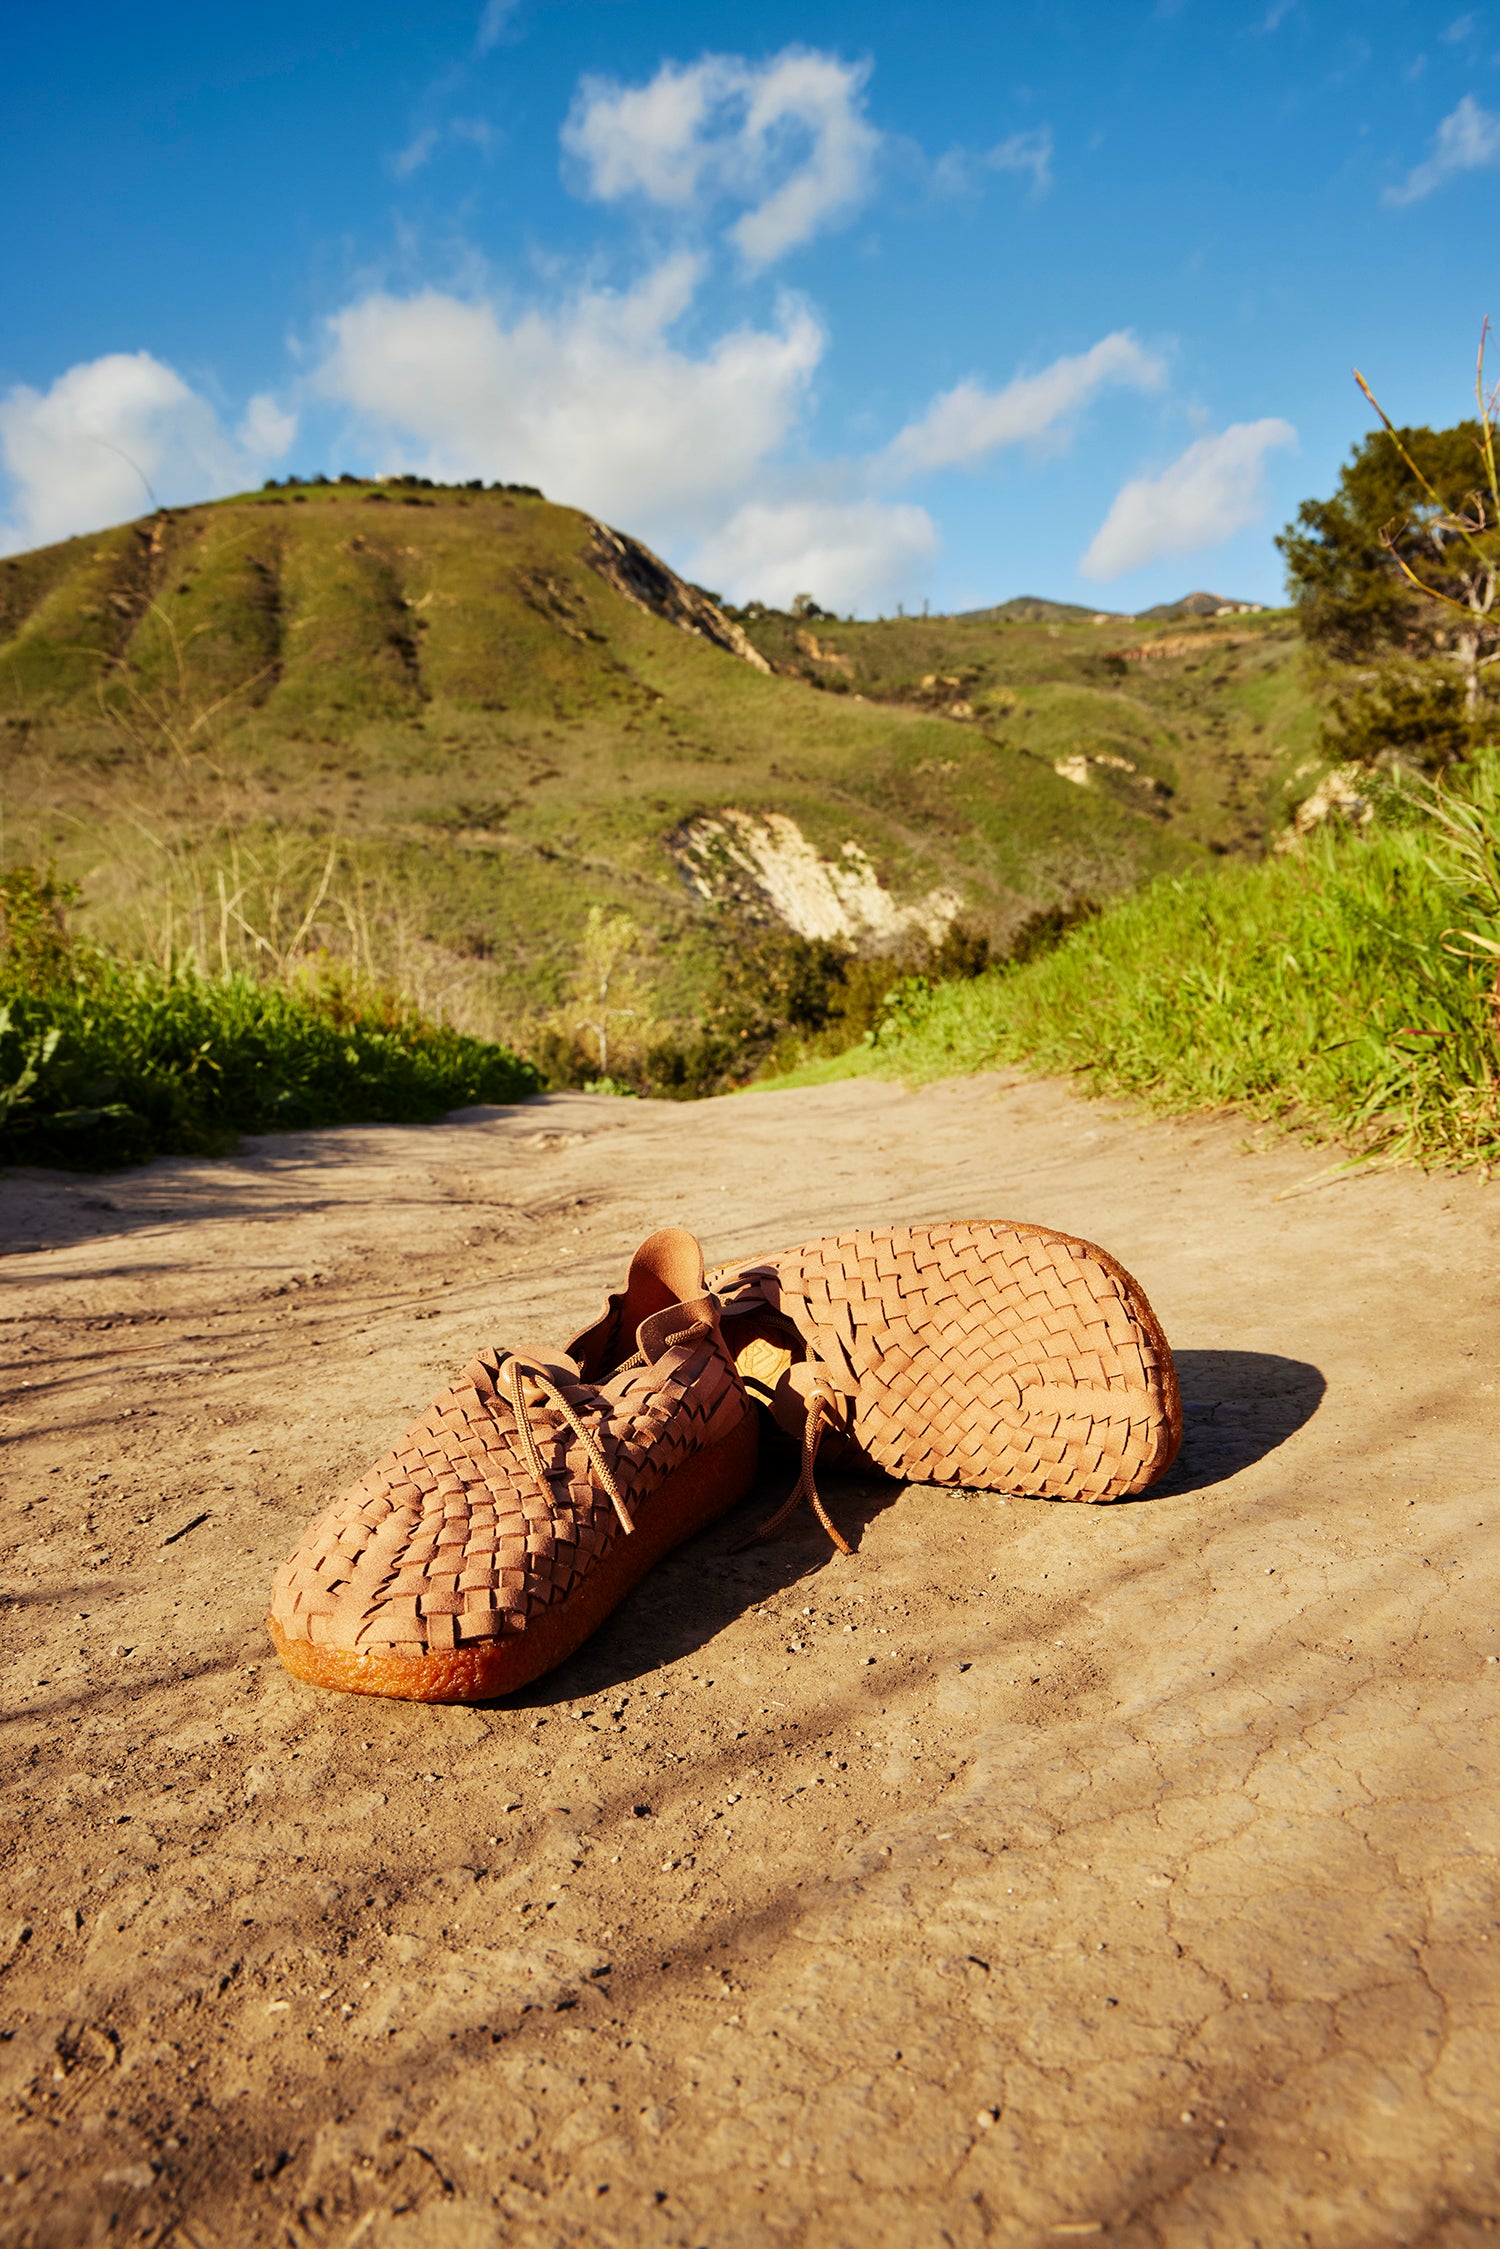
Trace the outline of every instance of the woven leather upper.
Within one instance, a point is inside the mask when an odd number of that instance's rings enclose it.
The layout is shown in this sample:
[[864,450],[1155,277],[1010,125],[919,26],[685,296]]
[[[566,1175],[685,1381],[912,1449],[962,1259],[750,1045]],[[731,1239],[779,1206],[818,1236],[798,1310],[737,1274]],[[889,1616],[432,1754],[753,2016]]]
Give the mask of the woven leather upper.
[[710,1274],[732,1351],[771,1314],[807,1356],[782,1380],[776,1418],[797,1429],[800,1399],[816,1376],[844,1402],[845,1458],[909,1480],[1099,1501],[1142,1489],[1167,1467],[1180,1441],[1181,1413],[1171,1352],[1142,1290],[1116,1262],[1091,1244],[1040,1227],[956,1222],[850,1231]]
[[[629,1511],[649,1509],[651,1492],[695,1453],[727,1434],[751,1408],[718,1332],[716,1307],[700,1294],[690,1303],[674,1301],[644,1320],[635,1336],[645,1362],[587,1382],[573,1363],[518,1362],[528,1430],[519,1425],[504,1352],[482,1352],[381,1461],[312,1524],[273,1580],[271,1615],[287,1639],[336,1649],[423,1656],[524,1631],[529,1617],[566,1599],[626,1533],[584,1443],[556,1404],[560,1397],[584,1423]],[[692,1244],[700,1291],[702,1266]]]

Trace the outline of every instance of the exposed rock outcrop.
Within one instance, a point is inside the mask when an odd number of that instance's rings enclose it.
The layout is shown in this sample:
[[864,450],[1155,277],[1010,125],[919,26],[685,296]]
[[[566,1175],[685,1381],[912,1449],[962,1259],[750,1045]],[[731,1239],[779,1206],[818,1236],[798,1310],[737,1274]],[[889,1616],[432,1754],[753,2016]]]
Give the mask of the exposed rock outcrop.
[[854,672],[852,659],[829,644],[821,642],[811,630],[799,630],[795,637],[795,644],[800,653],[816,664],[852,677]]
[[1279,852],[1294,851],[1307,836],[1329,823],[1359,829],[1367,827],[1375,816],[1370,777],[1359,765],[1347,764],[1327,772],[1310,794],[1296,806],[1290,826],[1276,838],[1275,849]]
[[865,850],[853,840],[845,842],[837,859],[824,859],[792,818],[778,813],[754,814],[733,808],[689,820],[668,842],[690,887],[708,902],[733,908],[754,921],[777,921],[804,937],[837,940],[867,952],[892,951],[914,935],[939,940],[964,904],[960,893],[938,888],[903,906],[882,886]]
[[1220,617],[1237,614],[1259,614],[1265,605],[1238,600],[1199,589],[1177,600],[1155,605],[1138,613],[1138,622],[1183,617]]
[[1200,631],[1181,635],[1168,635],[1111,652],[1115,661],[1143,664],[1185,656],[1214,653],[1256,643],[1260,638],[1259,634],[1242,632],[1208,633]]
[[591,526],[591,543],[585,559],[611,586],[636,606],[736,656],[767,675],[772,668],[736,623],[729,619],[705,591],[679,578],[668,566],[642,544],[596,521]]
[[1160,813],[1163,801],[1174,793],[1161,778],[1140,771],[1133,760],[1121,754],[1106,751],[1072,753],[1054,761],[1053,768],[1058,776],[1079,787],[1093,787],[1096,773],[1118,774],[1125,785],[1139,792],[1153,812]]

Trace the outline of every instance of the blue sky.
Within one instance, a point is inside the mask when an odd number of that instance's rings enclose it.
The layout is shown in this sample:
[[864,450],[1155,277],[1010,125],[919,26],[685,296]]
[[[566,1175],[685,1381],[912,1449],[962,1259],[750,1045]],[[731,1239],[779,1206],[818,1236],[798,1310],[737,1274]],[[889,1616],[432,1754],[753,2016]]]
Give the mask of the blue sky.
[[1480,318],[1500,309],[1500,10],[1406,0],[1054,0],[985,6],[723,4],[711,13],[655,0],[264,1],[254,9],[159,5],[10,13],[0,163],[9,214],[0,334],[0,548],[19,549],[137,513],[293,471],[394,470],[527,481],[633,531],[727,595],[784,600],[800,589],[839,609],[969,608],[1028,590],[1125,611],[1197,586],[1274,601],[1282,580],[1271,537],[1306,494],[1327,491],[1369,419],[1349,372],[1358,363],[1398,420],[1452,422],[1466,412]]

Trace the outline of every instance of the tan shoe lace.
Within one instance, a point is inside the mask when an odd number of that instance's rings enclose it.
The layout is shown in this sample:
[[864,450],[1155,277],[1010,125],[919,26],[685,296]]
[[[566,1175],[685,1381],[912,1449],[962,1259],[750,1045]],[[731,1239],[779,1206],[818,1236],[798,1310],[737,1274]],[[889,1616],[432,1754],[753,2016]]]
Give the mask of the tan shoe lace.
[[[711,1333],[710,1324],[702,1319],[694,1321],[682,1330],[664,1337],[661,1348],[665,1350],[677,1346],[697,1334]],[[648,1362],[645,1352],[638,1351],[629,1358],[610,1370],[612,1376],[641,1369],[647,1366]]]
[[582,1442],[589,1464],[613,1506],[624,1532],[633,1533],[635,1526],[629,1509],[595,1436],[560,1390],[554,1378],[539,1364],[510,1354],[505,1369],[513,1412],[523,1452],[538,1487],[544,1495],[550,1492],[551,1485],[532,1423],[532,1408],[525,1395],[523,1384],[528,1377],[545,1395]]
[[[531,1419],[532,1408],[525,1397],[523,1383],[526,1378],[534,1383],[577,1435],[583,1445],[592,1471],[612,1504],[623,1530],[630,1535],[636,1529],[632,1515],[595,1435],[567,1399],[548,1370],[537,1362],[513,1353],[508,1355],[505,1369],[511,1404],[525,1459],[542,1493],[550,1492],[550,1482]],[[696,1321],[664,1339],[663,1349],[674,1347],[706,1328],[706,1322]],[[645,1354],[639,1352],[611,1372],[617,1375],[646,1366]]]
[[815,1483],[815,1464],[824,1429],[837,1426],[837,1395],[820,1376],[815,1381],[808,1397],[803,1434],[801,1467],[798,1479],[786,1501],[765,1523],[730,1550],[735,1553],[778,1532],[805,1499],[837,1550],[845,1556],[852,1556],[853,1549],[828,1514]]

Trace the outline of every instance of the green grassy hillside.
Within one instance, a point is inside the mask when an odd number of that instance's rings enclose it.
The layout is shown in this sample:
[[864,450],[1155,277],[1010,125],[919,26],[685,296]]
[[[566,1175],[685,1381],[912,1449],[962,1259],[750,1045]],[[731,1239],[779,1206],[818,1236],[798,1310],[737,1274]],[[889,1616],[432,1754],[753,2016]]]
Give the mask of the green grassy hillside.
[[1289,787],[1305,794],[1307,768],[1316,755],[1317,711],[1305,678],[1300,639],[1288,612],[1148,624],[1039,602],[1018,602],[969,616],[895,619],[861,625],[752,613],[746,628],[778,667],[838,695],[867,697],[944,715],[1051,767],[1067,762],[1076,781],[1202,850],[1258,854],[1285,817]]
[[1313,716],[1291,627],[1280,617],[1158,628],[981,617],[846,625],[759,613],[743,620],[764,664],[714,606],[576,513],[521,491],[329,484],[192,506],[0,564],[0,712],[5,856],[46,861],[82,887],[91,934],[143,958],[191,957],[211,971],[277,968],[318,950],[348,959],[467,1028],[500,1035],[554,1007],[568,986],[591,905],[631,917],[640,1012],[686,1024],[746,928],[811,909],[749,862],[800,830],[826,900],[863,866],[885,896],[886,936],[871,923],[853,943],[890,943],[903,908],[931,929],[954,907],[1000,947],[1029,914],[1195,865],[1211,853],[1258,851],[1307,749]]
[[1500,1145],[1500,748],[1487,748],[1439,789],[1416,784],[1380,792],[1380,816],[1366,834],[1327,830],[1293,853],[1154,883],[1065,934],[1046,956],[943,987],[912,979],[888,995],[883,1019],[856,1049],[805,1064],[779,1082],[803,1084],[866,1072],[922,1080],[1011,1064],[1075,1074],[1083,1087],[1177,1113],[1233,1107],[1311,1139],[1336,1138],[1356,1157],[1495,1168]]

